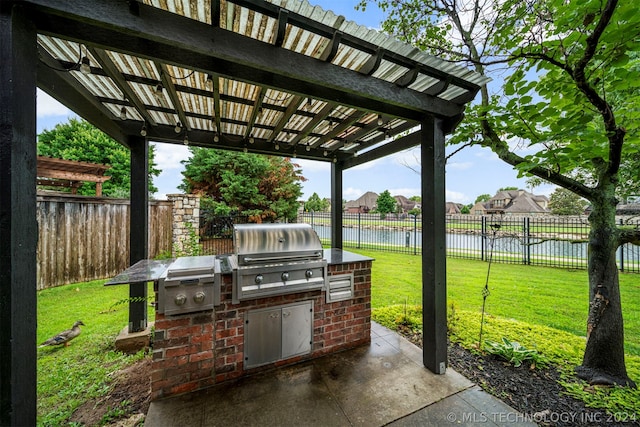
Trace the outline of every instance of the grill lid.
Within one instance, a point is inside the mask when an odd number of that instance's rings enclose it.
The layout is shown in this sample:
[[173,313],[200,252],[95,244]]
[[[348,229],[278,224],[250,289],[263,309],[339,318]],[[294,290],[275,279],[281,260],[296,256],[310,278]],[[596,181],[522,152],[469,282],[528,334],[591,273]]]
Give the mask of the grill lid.
[[207,276],[213,276],[215,272],[215,256],[212,255],[208,256],[190,256],[177,258],[168,268],[167,273],[167,279],[182,279],[186,277]]
[[239,264],[266,263],[270,261],[291,261],[307,259],[322,259],[323,254],[322,245],[317,234],[309,224],[240,224],[234,226],[234,244]]

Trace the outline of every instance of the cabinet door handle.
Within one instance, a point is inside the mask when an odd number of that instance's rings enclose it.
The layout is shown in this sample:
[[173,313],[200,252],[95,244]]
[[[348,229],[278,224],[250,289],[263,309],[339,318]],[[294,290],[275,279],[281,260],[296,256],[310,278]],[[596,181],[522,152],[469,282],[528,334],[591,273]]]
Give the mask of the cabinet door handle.
[[284,312],[284,310],[282,314],[283,318],[289,317],[291,314],[291,312]]

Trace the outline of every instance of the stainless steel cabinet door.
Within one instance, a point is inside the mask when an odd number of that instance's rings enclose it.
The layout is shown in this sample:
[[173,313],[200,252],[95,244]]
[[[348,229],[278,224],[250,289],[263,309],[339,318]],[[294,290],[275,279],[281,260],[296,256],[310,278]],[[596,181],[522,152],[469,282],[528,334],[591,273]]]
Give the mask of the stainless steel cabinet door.
[[245,323],[245,344],[244,348],[245,364],[247,368],[258,366],[275,361],[280,359],[281,353],[281,307],[268,309],[248,311]]
[[312,307],[312,302],[308,302],[300,304],[282,307],[282,357],[283,359],[302,354],[306,354],[311,351],[312,335],[312,322],[313,318]]

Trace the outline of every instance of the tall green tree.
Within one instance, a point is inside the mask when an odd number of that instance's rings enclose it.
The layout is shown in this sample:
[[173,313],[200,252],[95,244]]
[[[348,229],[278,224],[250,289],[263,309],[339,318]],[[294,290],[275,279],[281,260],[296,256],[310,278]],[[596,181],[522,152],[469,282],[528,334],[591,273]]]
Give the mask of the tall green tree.
[[467,110],[467,117],[456,130],[449,142],[461,146],[477,145],[490,148],[504,161],[518,170],[522,176],[535,176],[564,188],[589,201],[591,205],[588,266],[589,300],[586,329],[587,341],[582,364],[575,370],[579,377],[592,382],[635,385],[627,374],[624,357],[624,332],[615,252],[620,245],[628,243],[640,244],[640,229],[618,228],[615,219],[615,209],[619,196],[639,183],[640,150],[639,129],[640,122],[640,66],[637,55],[640,48],[640,15],[634,2],[613,0],[492,0],[481,2],[466,0],[375,0],[387,14],[384,29],[433,54],[472,66],[479,74],[496,76],[496,84],[482,88],[479,102]]
[[388,190],[384,190],[378,197],[376,203],[376,210],[380,215],[382,219],[389,213],[395,213],[397,210],[397,202],[395,198],[393,198]]
[[549,207],[552,213],[556,215],[578,215],[583,214],[588,203],[578,195],[564,188],[556,188],[550,196]]
[[191,157],[182,162],[185,166],[183,183],[178,187],[185,192],[203,195],[211,199],[210,203],[218,214],[228,213],[234,211],[249,216],[251,222],[266,222],[282,219],[296,219],[299,205],[298,200],[302,194],[301,183],[305,180],[298,165],[285,158],[205,148],[190,147]]
[[[129,197],[130,191],[130,151],[124,146],[108,136],[85,120],[72,118],[67,122],[58,124],[51,130],[44,130],[38,137],[37,150],[39,155],[68,160],[80,161],[108,165],[112,167],[104,173],[112,178],[103,183],[103,192],[104,196],[121,197]],[[154,159],[155,153],[155,146],[149,146],[149,192],[154,193],[158,190],[153,184],[153,178],[159,175],[160,171],[156,166]],[[95,195],[95,183],[84,183],[78,190],[78,194],[87,195]]]
[[304,206],[304,210],[308,212],[312,211],[317,212],[325,212],[329,208],[329,204],[328,200],[320,198],[318,194],[314,192]]

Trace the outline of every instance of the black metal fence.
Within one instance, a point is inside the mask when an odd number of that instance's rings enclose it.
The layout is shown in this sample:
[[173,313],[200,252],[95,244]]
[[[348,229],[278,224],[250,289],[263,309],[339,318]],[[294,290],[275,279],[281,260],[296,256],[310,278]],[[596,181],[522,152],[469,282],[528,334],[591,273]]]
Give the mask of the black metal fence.
[[[447,215],[446,220],[447,257],[473,259],[498,262],[548,266],[572,269],[583,269],[587,267],[587,241],[589,225],[586,217],[541,216],[535,217]],[[345,213],[343,217],[343,247],[380,250],[420,255],[422,237],[421,218],[410,215],[388,215],[383,219],[377,214]],[[325,245],[330,243],[332,223],[329,213],[315,212],[307,212],[299,214],[298,221],[311,224]],[[621,271],[640,273],[640,246],[626,244],[618,249],[617,258],[618,266]],[[630,221],[620,218],[620,225],[640,226],[640,219]]]
[[214,254],[229,253],[233,252],[232,241],[233,235],[233,224],[243,224],[248,222],[248,217],[244,215],[221,215],[217,216],[205,211],[200,215],[200,225],[199,229],[200,243],[203,254]]

